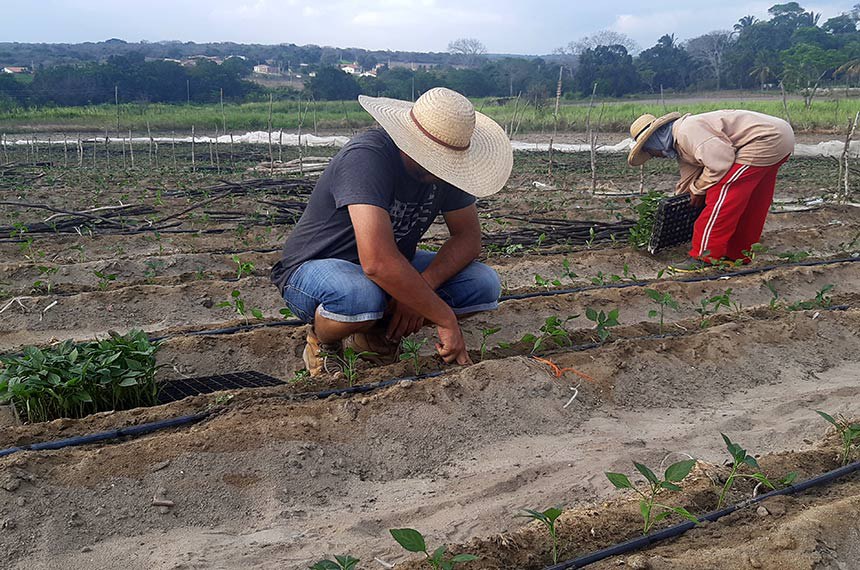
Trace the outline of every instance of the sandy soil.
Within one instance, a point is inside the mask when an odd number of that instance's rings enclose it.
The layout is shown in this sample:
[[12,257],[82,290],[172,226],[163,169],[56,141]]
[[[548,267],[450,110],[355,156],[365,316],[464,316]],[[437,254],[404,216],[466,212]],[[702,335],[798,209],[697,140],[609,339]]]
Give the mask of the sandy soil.
[[[582,291],[549,297],[504,301],[498,311],[464,321],[464,333],[477,363],[483,328],[502,327],[491,339],[483,362],[466,368],[448,367],[442,376],[350,397],[306,398],[299,394],[344,385],[343,377],[326,377],[267,389],[237,391],[227,404],[209,394],[162,406],[8,428],[0,432],[0,447],[50,440],[207,410],[213,414],[201,424],[108,444],[44,452],[22,452],[0,459],[0,557],[15,569],[94,568],[150,569],[231,568],[304,568],[324,556],[348,552],[362,559],[361,568],[383,568],[374,558],[405,568],[419,567],[389,538],[388,528],[417,527],[433,542],[482,556],[464,569],[541,568],[550,562],[543,531],[514,516],[522,509],[562,505],[562,558],[571,557],[638,535],[638,506],[608,484],[603,471],[632,472],[633,459],[656,467],[690,455],[700,460],[678,501],[697,514],[713,509],[727,456],[719,432],[727,433],[758,455],[767,474],[777,477],[793,469],[804,479],[835,467],[835,441],[814,409],[857,416],[860,264],[853,262],[860,249],[860,209],[828,203],[815,209],[771,214],[762,241],[770,249],[752,263],[763,272],[695,283],[659,273],[669,261],[685,256],[681,247],[652,258],[621,243],[527,248],[513,256],[487,251],[484,259],[500,273],[508,295],[538,290],[533,276],[559,277],[565,258],[578,276],[562,283]],[[289,226],[249,226],[238,233],[234,225],[195,218],[184,225],[224,231],[211,234],[37,236],[30,250],[8,240],[1,243],[0,279],[4,294],[0,333],[2,352],[137,327],[166,338],[159,355],[162,379],[254,369],[289,381],[300,367],[304,328],[279,325],[280,300],[265,275]],[[597,567],[666,568],[858,568],[858,485],[856,477],[811,493],[765,504],[766,514],[747,510],[667,544]],[[484,206],[487,233],[528,225],[504,220],[506,214],[609,220],[632,215],[624,197],[591,197],[581,157],[560,158],[554,179],[547,180],[540,157],[520,157],[510,187]],[[177,189],[176,174],[118,174],[108,179],[52,170],[24,187],[27,200],[69,206],[104,205],[126,194],[174,213],[198,198],[139,189]],[[545,345],[539,352],[569,372],[557,378],[518,340],[526,333],[537,334],[548,316],[582,315],[587,307],[619,310],[621,325],[599,346],[593,325],[583,315],[568,321],[569,343]],[[799,160],[779,187],[784,199],[815,198],[831,191],[830,165]],[[266,314],[259,327],[228,334],[187,335],[182,333],[246,324],[232,312],[215,306],[235,289]],[[644,288],[671,292],[680,309],[667,311],[662,335]],[[732,306],[701,327],[700,301],[731,288]],[[359,384],[412,374],[414,370],[405,363],[360,370]],[[603,184],[627,191],[639,184],[609,162]],[[254,213],[270,195],[245,196],[219,209]],[[829,264],[813,267],[789,266],[778,254],[802,251]],[[807,310],[788,310],[790,304],[813,300],[828,284],[832,300]],[[33,286],[42,264],[55,265],[50,292]],[[237,280],[233,253],[255,265],[252,275]],[[38,220],[41,213],[5,211],[5,222]],[[657,169],[648,178],[657,187],[671,185],[671,173]],[[190,188],[211,183],[216,174],[185,175]],[[444,369],[428,349],[420,359],[424,371]],[[20,183],[0,188],[7,199],[21,199]],[[608,282],[617,274],[623,287],[593,286],[599,274]],[[117,273],[116,280],[100,285],[94,271]],[[752,486],[738,485],[731,500],[748,498]],[[551,182],[553,189],[536,191],[535,180]],[[153,505],[153,499],[172,501],[173,507]],[[769,282],[780,295],[772,306]]]

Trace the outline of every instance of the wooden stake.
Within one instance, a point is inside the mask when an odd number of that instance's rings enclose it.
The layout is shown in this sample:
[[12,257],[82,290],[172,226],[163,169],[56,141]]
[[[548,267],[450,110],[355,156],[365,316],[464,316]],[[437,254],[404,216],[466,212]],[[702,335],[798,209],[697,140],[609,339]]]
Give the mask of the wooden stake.
[[[68,167],[68,151],[67,138],[66,133],[63,133],[63,137],[64,159],[64,167]],[[4,145],[4,151],[5,149],[5,143]]]
[[152,155],[153,149],[153,144],[154,142],[151,133],[150,124],[147,119],[146,123],[149,142],[148,149],[148,154],[149,166],[152,167],[153,165],[153,159]]
[[840,161],[840,169],[844,174],[844,185],[843,194],[839,203],[845,203],[850,197],[850,188],[849,181],[850,165],[849,161],[850,157],[850,144],[854,136],[858,123],[860,120],[860,110],[855,115],[853,121],[849,123],[849,128],[842,155],[842,161]]
[[549,157],[548,176],[552,177],[553,157],[553,145],[554,139],[557,134],[558,118],[560,100],[562,89],[563,66],[560,66],[559,72],[559,76],[557,84],[557,89],[555,105],[554,118],[553,134],[550,139],[549,148]]
[[268,144],[270,164],[270,176],[274,176],[273,150],[272,149],[272,117],[273,97],[270,92],[269,103],[269,107],[267,128],[268,136]]
[[171,145],[172,161],[173,169],[176,170],[176,141],[175,130],[173,130],[171,136]]
[[128,139],[129,145],[130,165],[133,170],[134,167],[134,162],[133,145],[132,138],[133,138],[131,129],[129,129]]
[[191,131],[191,139],[192,137],[191,146],[192,172],[196,172],[195,151],[195,128],[192,124]]

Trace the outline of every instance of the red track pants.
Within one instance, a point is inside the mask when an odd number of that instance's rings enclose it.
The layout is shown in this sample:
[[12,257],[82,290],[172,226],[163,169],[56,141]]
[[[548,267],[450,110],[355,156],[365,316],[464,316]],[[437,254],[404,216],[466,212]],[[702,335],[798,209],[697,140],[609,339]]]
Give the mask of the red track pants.
[[735,163],[719,183],[707,190],[705,207],[695,223],[690,256],[709,262],[723,258],[749,260],[743,252],[759,241],[773,197],[777,173],[780,167],[788,160],[788,156],[775,165],[761,167]]

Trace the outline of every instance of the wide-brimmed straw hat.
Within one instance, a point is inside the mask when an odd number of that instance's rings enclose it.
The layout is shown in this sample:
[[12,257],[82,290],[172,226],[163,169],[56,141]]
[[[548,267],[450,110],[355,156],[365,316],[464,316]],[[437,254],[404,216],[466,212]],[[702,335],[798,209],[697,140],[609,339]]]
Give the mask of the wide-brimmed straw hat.
[[397,147],[433,175],[476,197],[488,196],[501,190],[511,173],[513,162],[512,148],[506,133],[495,121],[476,111],[470,101],[461,94],[446,88],[434,88],[426,92],[414,103],[394,99],[359,96],[359,102],[392,138]]
[[652,134],[658,129],[664,125],[681,117],[681,114],[677,112],[672,112],[657,118],[651,114],[645,114],[636,119],[632,124],[630,128],[630,136],[634,139],[634,144],[629,153],[628,158],[629,165],[634,166],[640,166],[653,157],[642,150],[645,143]]

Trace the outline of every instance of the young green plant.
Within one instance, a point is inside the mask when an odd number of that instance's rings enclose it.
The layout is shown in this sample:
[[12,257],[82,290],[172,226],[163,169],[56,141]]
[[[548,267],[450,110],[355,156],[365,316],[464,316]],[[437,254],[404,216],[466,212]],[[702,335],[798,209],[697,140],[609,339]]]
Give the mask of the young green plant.
[[657,305],[659,310],[649,310],[649,318],[656,318],[659,314],[659,334],[663,335],[664,321],[664,312],[667,306],[678,312],[679,308],[679,305],[669,292],[662,292],[652,289],[645,289],[646,295]]
[[98,288],[102,291],[106,290],[111,283],[117,279],[117,275],[115,274],[97,270],[93,272],[95,276],[98,280]]
[[334,560],[324,559],[319,561],[309,568],[311,570],[354,570],[360,560],[348,555],[335,555]]
[[[230,299],[219,303],[216,307],[219,308],[231,308],[247,322],[248,319],[246,306],[239,290],[232,290]],[[249,312],[257,319],[263,319],[263,314],[261,309],[252,307]]]
[[441,546],[435,549],[432,554],[429,553],[423,536],[419,531],[408,528],[392,529],[389,531],[396,542],[408,552],[421,553],[425,554],[425,563],[435,570],[453,570],[456,565],[471,561],[478,560],[477,556],[469,554],[461,554],[450,557],[446,557],[446,546]]
[[855,423],[851,423],[845,418],[841,416],[834,417],[824,412],[815,410],[821,417],[835,427],[840,438],[842,447],[840,455],[841,462],[844,466],[848,464],[852,455],[860,446],[860,424]]
[[331,358],[339,365],[344,376],[347,380],[349,387],[353,386],[358,374],[358,362],[362,357],[369,356],[375,356],[377,353],[370,351],[363,351],[357,352],[351,347],[345,347],[342,355],[334,353],[321,353],[322,356]]
[[566,323],[578,317],[580,315],[571,315],[562,320],[560,317],[554,315],[545,319],[545,323],[539,329],[540,335],[526,334],[521,338],[521,342],[532,343],[532,348],[530,352],[534,353],[541,349],[547,341],[552,341],[559,347],[570,345],[570,333],[565,327]]
[[524,513],[517,516],[528,518],[537,521],[538,521],[546,527],[552,541],[551,555],[553,564],[558,564],[558,539],[557,530],[555,525],[556,521],[563,512],[560,508],[553,507],[541,512],[529,509],[524,509]]
[[416,376],[420,374],[420,364],[419,353],[421,349],[427,342],[427,338],[416,340],[406,338],[402,340],[400,360],[403,361],[411,361],[413,369],[413,372]]
[[489,337],[498,333],[501,329],[501,327],[495,327],[493,328],[482,329],[482,340],[480,348],[480,359],[482,362],[485,358],[488,348],[488,341]]
[[644,476],[648,486],[648,490],[644,492],[634,486],[626,475],[620,473],[606,472],[605,474],[612,484],[619,489],[630,489],[636,492],[640,497],[640,512],[644,521],[643,534],[647,534],[654,524],[674,514],[681,516],[698,524],[698,519],[684,508],[657,503],[658,496],[665,491],[680,491],[678,484],[689,474],[696,462],[693,458],[675,463],[667,467],[662,480],[647,466],[633,461],[636,469]]
[[[719,496],[717,508],[721,508],[725,504],[725,500],[728,493],[737,479],[742,478],[747,478],[755,480],[761,484],[771,489],[776,489],[774,483],[769,480],[762,471],[756,459],[738,444],[731,441],[729,437],[721,433],[721,435],[732,458],[732,467],[729,475],[724,484]],[[778,482],[785,485],[792,483],[797,473],[791,472]],[[744,464],[755,471],[751,474],[739,473],[739,470]]]
[[250,262],[243,262],[238,255],[234,254],[231,258],[237,266],[237,279],[241,279],[245,275],[249,276],[252,275],[255,268],[254,264]]
[[620,312],[617,308],[610,310],[608,314],[601,310],[599,312],[591,308],[586,308],[586,318],[596,324],[596,329],[598,337],[601,343],[605,342],[611,335],[609,328],[619,325],[618,317]]

